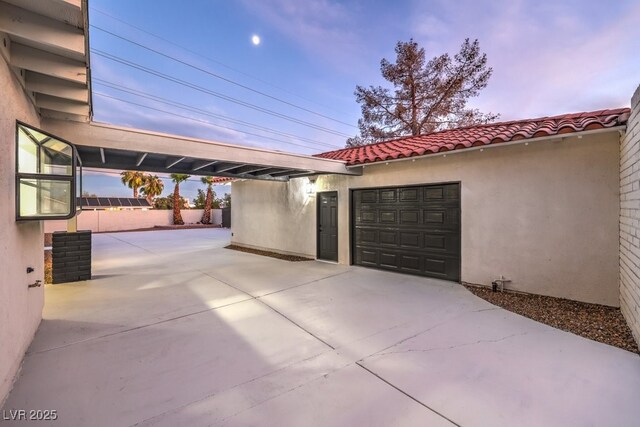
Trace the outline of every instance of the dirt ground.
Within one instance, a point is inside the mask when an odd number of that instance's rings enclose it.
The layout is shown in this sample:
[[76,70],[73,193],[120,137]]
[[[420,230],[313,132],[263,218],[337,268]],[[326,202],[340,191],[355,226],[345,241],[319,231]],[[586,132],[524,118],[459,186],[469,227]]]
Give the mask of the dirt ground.
[[282,254],[273,252],[254,249],[239,246],[235,245],[229,245],[224,248],[228,249],[265,256],[294,262],[307,261],[312,261],[312,259],[298,256]]

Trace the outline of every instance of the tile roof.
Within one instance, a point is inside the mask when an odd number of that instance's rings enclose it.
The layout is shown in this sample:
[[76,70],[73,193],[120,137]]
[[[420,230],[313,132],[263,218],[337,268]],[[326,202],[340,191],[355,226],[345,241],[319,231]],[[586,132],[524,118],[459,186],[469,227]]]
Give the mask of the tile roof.
[[355,165],[444,152],[519,140],[550,136],[612,127],[626,124],[630,111],[629,107],[616,109],[567,114],[555,116],[471,126],[435,132],[418,136],[412,136],[351,148],[347,148],[318,154],[314,156],[331,159],[346,161],[348,165]]
[[213,182],[215,185],[216,183],[218,184],[235,181],[235,178],[229,177],[213,177],[212,183]]

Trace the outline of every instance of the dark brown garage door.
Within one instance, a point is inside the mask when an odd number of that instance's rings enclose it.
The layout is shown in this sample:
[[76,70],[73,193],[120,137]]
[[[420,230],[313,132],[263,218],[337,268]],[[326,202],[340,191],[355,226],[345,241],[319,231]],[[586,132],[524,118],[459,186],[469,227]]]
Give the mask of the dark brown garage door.
[[460,187],[458,183],[391,188],[382,188],[353,190],[353,264],[456,281],[460,281]]

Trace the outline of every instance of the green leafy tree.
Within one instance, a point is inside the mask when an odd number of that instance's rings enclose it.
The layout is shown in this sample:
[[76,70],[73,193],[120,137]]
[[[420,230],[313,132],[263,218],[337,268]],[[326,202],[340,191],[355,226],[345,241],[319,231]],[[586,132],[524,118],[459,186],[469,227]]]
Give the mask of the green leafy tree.
[[197,195],[193,200],[194,207],[197,209],[204,209],[205,204],[206,196],[205,192],[201,189],[197,189]]
[[180,184],[188,179],[191,175],[181,174],[171,174],[171,178],[175,185],[173,195],[173,223],[176,225],[185,225],[181,215],[182,200],[183,200],[180,196],[179,188]]
[[153,198],[160,195],[164,189],[164,183],[161,178],[156,175],[145,175],[144,185],[141,187],[141,191],[145,196],[146,200],[152,205]]
[[[153,202],[154,209],[163,210],[172,210],[174,205],[173,202],[173,195],[165,197],[156,197]],[[183,207],[188,205],[188,200],[181,196],[180,199],[180,206]]]
[[137,190],[144,185],[145,181],[145,174],[141,172],[137,171],[124,171],[120,173],[121,177],[121,182],[125,185],[132,189],[133,189],[133,197],[137,199],[139,195]]
[[221,205],[226,208],[231,208],[231,194],[229,193],[225,193],[221,202]]
[[173,209],[173,197],[171,196],[169,197],[158,197],[154,199],[153,204],[154,208],[157,209],[162,210],[166,210]]
[[427,61],[425,50],[411,39],[407,42],[398,41],[395,50],[397,56],[394,64],[383,58],[381,64],[381,75],[394,86],[392,90],[381,86],[357,86],[355,92],[356,100],[361,106],[362,116],[358,123],[360,135],[347,139],[347,148],[404,136],[415,136],[443,129],[492,122],[500,116],[467,108],[467,103],[470,98],[477,96],[487,85],[493,70],[487,66],[487,55],[481,52],[478,40],[465,39],[458,53],[452,57],[447,53],[434,57]]

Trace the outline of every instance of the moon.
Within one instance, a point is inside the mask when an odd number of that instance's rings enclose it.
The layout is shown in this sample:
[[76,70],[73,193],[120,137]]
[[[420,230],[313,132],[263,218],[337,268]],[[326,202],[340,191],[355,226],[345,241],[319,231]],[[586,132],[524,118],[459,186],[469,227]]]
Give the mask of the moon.
[[258,46],[261,42],[261,40],[259,36],[258,35],[254,35],[251,37],[251,41],[253,45]]

